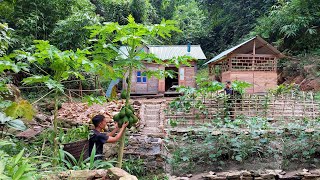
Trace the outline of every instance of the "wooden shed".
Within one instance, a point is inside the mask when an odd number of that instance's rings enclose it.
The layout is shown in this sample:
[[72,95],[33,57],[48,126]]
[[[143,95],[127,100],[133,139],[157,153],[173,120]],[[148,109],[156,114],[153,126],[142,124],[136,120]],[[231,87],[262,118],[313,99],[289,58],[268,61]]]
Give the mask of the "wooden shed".
[[[172,87],[183,86],[196,87],[195,78],[197,69],[197,65],[196,60],[201,59],[206,59],[206,58],[200,46],[201,45],[152,45],[144,47],[144,51],[148,53],[152,53],[164,61],[175,57],[187,55],[192,57],[191,66],[181,66],[177,68],[173,65],[166,66],[155,63],[145,63],[145,68],[152,70],[171,70],[177,72],[178,76],[174,78],[167,77],[167,78],[158,79],[155,77],[148,78],[144,75],[143,70],[134,70],[133,75],[131,81],[131,94],[164,94],[172,89]],[[123,79],[123,87],[125,88],[127,84]],[[125,47],[123,50],[125,51]]]
[[[261,93],[265,92],[269,89],[277,86],[277,60],[285,56],[275,48],[260,37],[256,36],[246,41],[223,52],[218,55],[204,64],[209,66],[209,73],[212,79],[216,79],[216,77],[220,77],[222,82],[229,81],[239,80],[248,82],[252,84],[252,87],[247,89],[247,93]],[[218,75],[215,67],[220,66],[220,72]]]

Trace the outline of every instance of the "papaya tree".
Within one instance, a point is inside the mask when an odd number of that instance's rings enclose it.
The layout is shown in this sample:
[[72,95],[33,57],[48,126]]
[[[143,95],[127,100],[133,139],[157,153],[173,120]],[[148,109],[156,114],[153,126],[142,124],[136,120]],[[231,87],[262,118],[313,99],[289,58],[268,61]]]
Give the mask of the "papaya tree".
[[[158,70],[154,71],[149,70],[145,67],[145,63],[149,63],[154,62],[160,64],[174,64],[179,67],[182,64],[188,64],[188,58],[190,61],[190,57],[176,57],[165,62],[156,57],[155,55],[147,53],[143,50],[143,47],[151,43],[161,43],[160,39],[164,39],[170,37],[172,32],[180,32],[176,25],[175,21],[169,20],[162,20],[160,24],[147,25],[136,23],[133,17],[129,14],[128,20],[128,24],[124,25],[120,25],[115,22],[109,22],[102,25],[97,25],[88,27],[91,31],[91,39],[94,43],[92,48],[94,59],[101,59],[106,63],[112,65],[115,74],[114,78],[127,78],[126,94],[125,97],[126,99],[125,106],[129,106],[129,102],[131,89],[131,81],[133,70],[137,69],[145,71],[146,75],[149,77],[153,76],[159,78],[170,75],[170,72]],[[120,140],[120,145],[118,155],[118,167],[122,167],[122,163],[125,133],[124,132]]]
[[[69,50],[62,51],[52,45],[47,41],[40,40],[36,40],[32,52],[19,51],[18,58],[26,60],[30,65],[39,68],[39,73],[23,79],[23,83],[28,85],[35,84],[44,83],[49,90],[49,92],[44,96],[40,98],[42,98],[51,93],[55,94],[54,95],[54,108],[53,117],[54,139],[54,146],[53,157],[57,157],[58,151],[58,141],[57,134],[58,132],[57,119],[59,95],[64,94],[64,89],[63,81],[67,80],[71,77],[79,79],[84,80],[83,72],[101,73],[103,76],[103,71],[101,69],[105,70],[107,68],[98,62],[91,61],[87,59],[88,51],[86,50],[79,50],[75,51]],[[46,69],[42,68],[46,66]]]

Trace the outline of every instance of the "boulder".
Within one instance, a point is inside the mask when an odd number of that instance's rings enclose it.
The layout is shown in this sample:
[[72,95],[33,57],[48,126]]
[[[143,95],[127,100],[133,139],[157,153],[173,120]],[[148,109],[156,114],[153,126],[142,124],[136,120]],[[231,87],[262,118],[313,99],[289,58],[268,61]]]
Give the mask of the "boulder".
[[125,171],[121,169],[116,167],[113,167],[108,169],[108,174],[112,180],[138,180],[135,176],[131,175]]
[[97,179],[101,179],[120,180],[138,180],[136,176],[131,175],[125,171],[119,168],[115,167],[114,167],[107,170],[103,169],[95,170],[71,170],[62,172],[57,175],[49,175],[43,178],[44,179],[53,179],[57,180],[62,179],[73,179],[80,180]]

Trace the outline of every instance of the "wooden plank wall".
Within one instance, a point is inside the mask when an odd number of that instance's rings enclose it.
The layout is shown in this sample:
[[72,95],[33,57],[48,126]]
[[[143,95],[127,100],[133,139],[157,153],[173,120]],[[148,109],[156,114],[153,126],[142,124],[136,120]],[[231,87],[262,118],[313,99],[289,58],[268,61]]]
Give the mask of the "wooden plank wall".
[[[155,77],[147,78],[147,83],[137,83],[137,77],[136,75],[138,70],[133,70],[133,74],[131,80],[131,93],[142,94],[156,94],[158,93],[159,85],[159,80],[156,78]],[[155,70],[159,69],[159,65],[157,64],[145,64],[146,67],[151,70]]]
[[185,67],[185,86],[194,87],[196,87],[195,76],[195,67]]
[[269,88],[270,89],[277,87],[277,73],[273,71],[228,71],[222,73],[222,82],[229,81],[236,81],[234,80],[244,81],[249,83],[253,85],[251,88],[246,89],[246,92],[252,94],[252,93],[256,93],[267,92]]

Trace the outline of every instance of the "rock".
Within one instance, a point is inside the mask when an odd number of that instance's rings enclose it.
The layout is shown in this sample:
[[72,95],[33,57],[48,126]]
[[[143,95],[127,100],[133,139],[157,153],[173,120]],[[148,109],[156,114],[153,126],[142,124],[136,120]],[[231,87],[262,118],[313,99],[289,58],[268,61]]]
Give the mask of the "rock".
[[225,180],[228,178],[224,177],[220,176],[222,177],[220,177],[216,175],[212,175],[208,174],[209,175],[205,175],[201,176],[205,179],[214,180]]
[[138,180],[135,176],[131,175],[125,171],[121,169],[116,167],[111,167],[113,168],[109,168],[108,171],[108,175],[113,178],[110,179],[115,180]]
[[243,170],[242,172],[241,170],[241,175],[244,176],[250,176],[251,178],[251,173],[249,171],[245,170]]
[[216,173],[212,171],[209,171],[209,172],[210,175],[214,175]]
[[116,167],[113,167],[108,169],[108,174],[110,174],[117,178],[123,177],[127,175],[128,175],[130,174],[125,171],[121,169]]
[[257,171],[250,171],[252,176],[257,177],[261,176],[259,175],[261,174]]
[[116,143],[106,143],[103,145],[103,149],[104,157],[107,158],[108,158],[117,154],[118,148],[118,144]]
[[[100,178],[99,177],[99,176],[98,176],[96,171],[94,170],[80,170],[74,171],[76,170],[70,170],[68,174],[68,179],[72,179],[83,180],[92,179],[96,177]],[[102,176],[100,176],[101,179]]]
[[40,122],[51,121],[49,117],[50,116],[48,116],[44,114],[36,114],[34,118],[35,118],[36,121]]
[[311,174],[310,172],[306,171],[301,171],[303,172],[299,172],[294,175],[300,176],[303,176]]
[[260,174],[260,177],[264,179],[274,179],[275,175],[271,173],[272,174]]
[[219,176],[215,175],[207,174],[209,175],[203,175],[202,177],[205,179],[213,179]]
[[282,171],[278,174],[283,175],[287,174],[286,173],[286,171]]
[[119,180],[138,180],[136,176],[130,175],[125,175],[127,176],[120,177]]
[[297,176],[283,175],[279,175],[278,179],[283,180],[301,180],[301,177]]
[[46,175],[41,178],[41,180],[60,180],[61,179],[58,175],[50,174],[51,175]]
[[311,170],[310,173],[318,175],[320,175],[320,169],[314,169],[316,170]]
[[185,177],[180,177],[177,179],[182,180],[189,180],[191,178]]
[[25,131],[21,132],[15,136],[18,137],[26,138],[28,139],[34,137],[42,131],[42,129],[35,129],[37,130],[32,129],[28,129]]
[[244,176],[239,179],[243,180],[253,180],[254,178],[250,176]]
[[103,169],[99,169],[97,170],[96,171],[96,177],[98,176],[101,177],[99,176],[103,177],[106,177],[107,175],[107,170]]
[[225,177],[216,177],[211,180],[227,180],[227,178]]
[[232,172],[230,172],[227,174],[227,178],[230,179],[240,179],[241,173],[242,172],[236,171]]
[[314,174],[308,174],[304,176],[303,179],[312,179],[319,180],[320,179],[320,175]]
[[193,175],[191,174],[187,174],[187,177],[191,178]]

